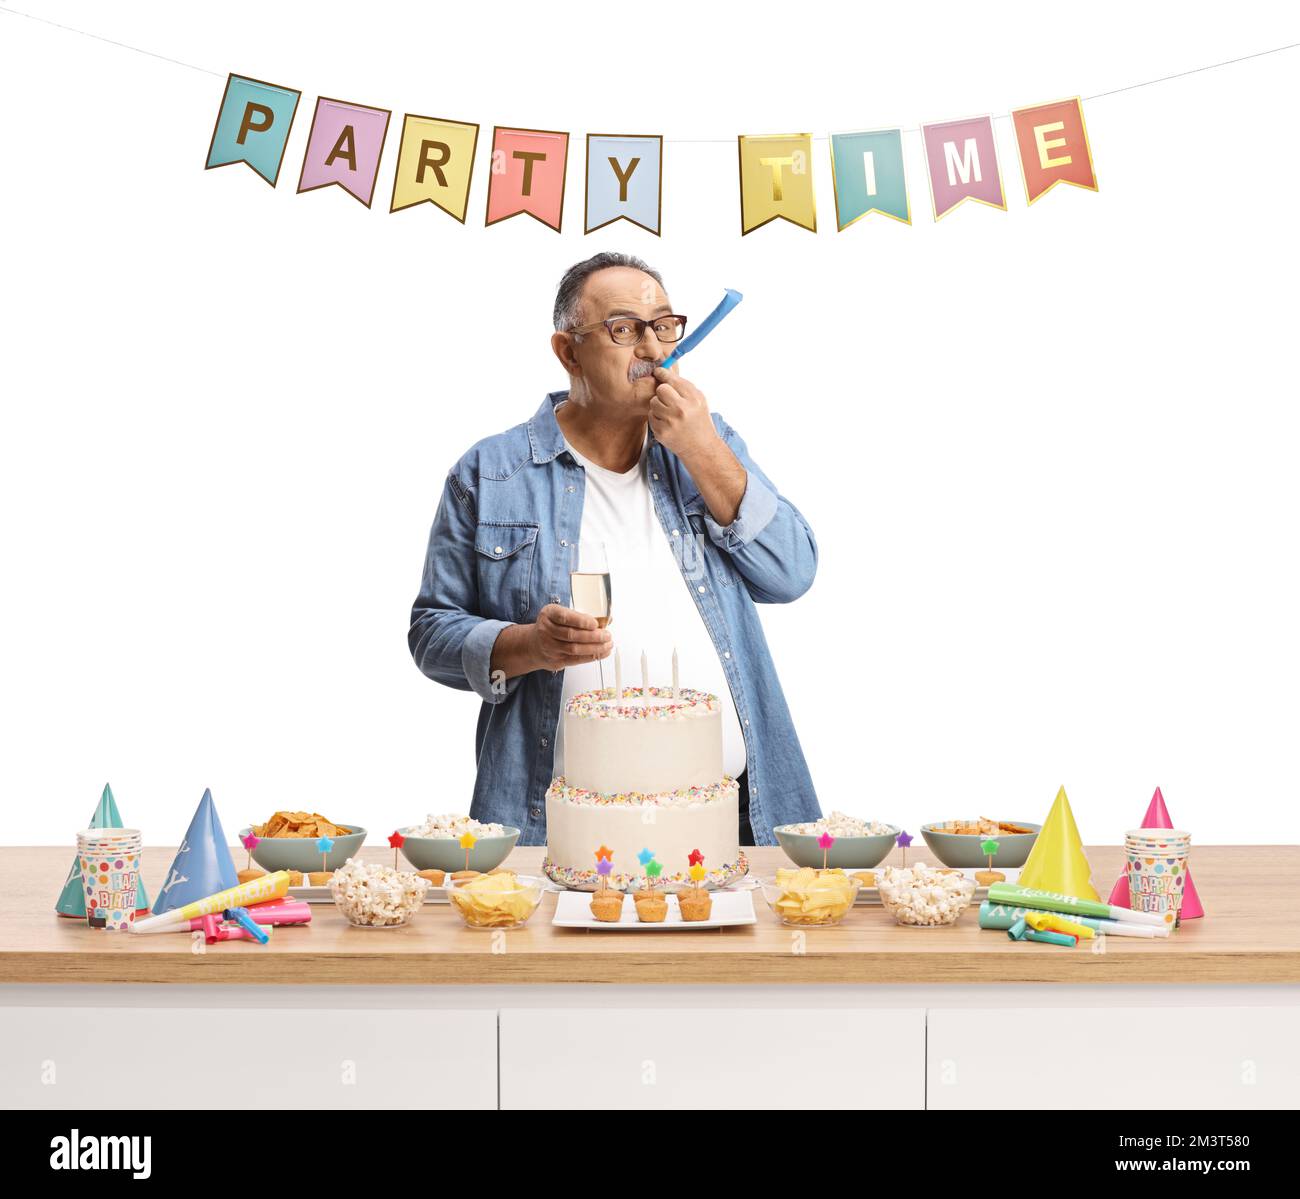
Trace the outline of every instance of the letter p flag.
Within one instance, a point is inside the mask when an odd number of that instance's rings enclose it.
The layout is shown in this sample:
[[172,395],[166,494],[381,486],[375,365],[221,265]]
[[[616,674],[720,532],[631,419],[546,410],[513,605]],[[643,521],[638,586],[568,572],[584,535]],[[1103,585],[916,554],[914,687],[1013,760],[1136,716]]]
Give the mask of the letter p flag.
[[272,186],[276,185],[285,150],[301,93],[295,90],[230,73],[215,125],[205,169],[244,162]]

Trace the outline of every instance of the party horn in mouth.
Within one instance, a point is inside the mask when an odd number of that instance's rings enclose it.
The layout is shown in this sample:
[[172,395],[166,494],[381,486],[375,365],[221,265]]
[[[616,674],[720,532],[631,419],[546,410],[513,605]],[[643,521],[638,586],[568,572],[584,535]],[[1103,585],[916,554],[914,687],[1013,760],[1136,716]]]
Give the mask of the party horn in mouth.
[[694,332],[681,341],[660,365],[664,369],[668,369],[682,357],[696,347],[744,298],[740,292],[727,288],[722,301]]

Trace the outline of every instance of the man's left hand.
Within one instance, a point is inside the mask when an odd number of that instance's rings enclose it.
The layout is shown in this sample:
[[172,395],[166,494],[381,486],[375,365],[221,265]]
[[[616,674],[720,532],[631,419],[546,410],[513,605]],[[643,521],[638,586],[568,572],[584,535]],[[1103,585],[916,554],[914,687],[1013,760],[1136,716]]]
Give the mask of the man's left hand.
[[708,450],[719,438],[710,416],[706,397],[694,384],[669,370],[659,367],[653,372],[658,385],[650,403],[649,423],[656,439],[668,449],[684,460]]

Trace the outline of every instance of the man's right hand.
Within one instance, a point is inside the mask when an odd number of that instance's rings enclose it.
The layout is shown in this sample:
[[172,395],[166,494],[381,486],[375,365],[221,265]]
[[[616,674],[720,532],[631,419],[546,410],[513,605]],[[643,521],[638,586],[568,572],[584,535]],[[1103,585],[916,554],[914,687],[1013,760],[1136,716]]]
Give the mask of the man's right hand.
[[612,636],[608,629],[599,629],[593,616],[550,602],[540,609],[535,623],[509,625],[499,633],[493,647],[490,670],[503,672],[506,679],[541,669],[556,671],[607,657],[612,651]]
[[593,662],[606,657],[612,652],[612,635],[608,629],[598,627],[596,617],[551,602],[540,608],[536,622],[531,627],[533,652],[538,662],[538,667],[557,671],[567,667]]

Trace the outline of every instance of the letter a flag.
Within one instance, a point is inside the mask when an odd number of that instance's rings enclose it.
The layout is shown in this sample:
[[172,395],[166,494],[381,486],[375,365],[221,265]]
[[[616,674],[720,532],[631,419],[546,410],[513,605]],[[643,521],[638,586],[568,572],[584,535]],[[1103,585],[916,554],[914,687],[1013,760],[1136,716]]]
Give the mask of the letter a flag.
[[494,127],[492,157],[485,224],[488,226],[525,212],[558,233],[561,228],[569,133],[544,130]]
[[168,872],[155,905],[154,914],[162,914],[197,900],[238,885],[238,877],[210,791],[206,789]]
[[314,114],[297,191],[301,193],[337,184],[368,208],[371,204],[382,151],[391,114],[390,110],[367,107],[320,96]]
[[657,235],[661,235],[662,157],[662,136],[589,134],[587,140],[587,178],[583,233],[589,233],[622,218]]
[[1006,206],[997,156],[992,117],[986,116],[921,126],[936,222],[967,199],[1005,210]]
[[413,207],[425,202],[433,204],[464,224],[479,129],[477,124],[407,114],[404,118],[390,212]]
[[1080,99],[1076,98],[1013,111],[1011,115],[1020,157],[1027,198],[1030,204],[1061,182],[1098,191]]
[[816,233],[816,212],[811,161],[811,133],[763,136],[739,135],[738,142],[740,176],[742,236],[780,217]]
[[[72,866],[55,909],[58,915],[82,919],[86,919],[85,889],[83,885],[79,854],[74,856]],[[89,829],[111,828],[116,829],[124,827],[110,786],[106,783],[98,805],[89,822],[85,827]],[[148,913],[150,905],[147,892],[142,876],[137,874],[136,913]]]
[[910,207],[906,188],[901,128],[877,131],[831,134],[830,149],[838,232],[871,212],[878,212],[911,225]]
[[211,141],[205,169],[244,162],[274,187],[277,181],[285,149],[301,94],[295,90],[232,74],[228,78]]

